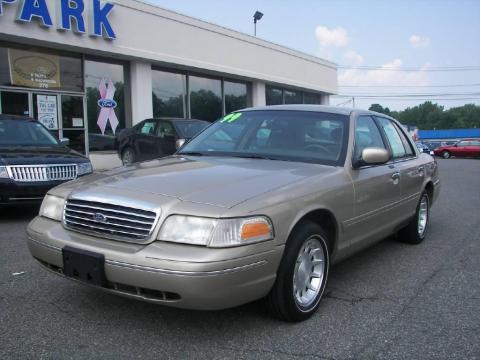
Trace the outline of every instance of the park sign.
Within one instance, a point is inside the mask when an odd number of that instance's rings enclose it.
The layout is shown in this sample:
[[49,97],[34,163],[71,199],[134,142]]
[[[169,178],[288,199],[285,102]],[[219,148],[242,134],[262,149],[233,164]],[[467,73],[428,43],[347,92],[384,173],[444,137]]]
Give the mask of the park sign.
[[88,34],[93,37],[101,37],[112,40],[116,39],[116,35],[110,23],[109,16],[114,7],[114,4],[98,0],[55,0],[56,5],[56,9],[49,9],[46,0],[0,0],[0,16],[12,6],[16,4],[17,9],[16,22],[25,23],[37,22],[41,27],[50,28],[54,27],[51,14],[56,14],[56,29],[60,31],[71,31],[81,34]]

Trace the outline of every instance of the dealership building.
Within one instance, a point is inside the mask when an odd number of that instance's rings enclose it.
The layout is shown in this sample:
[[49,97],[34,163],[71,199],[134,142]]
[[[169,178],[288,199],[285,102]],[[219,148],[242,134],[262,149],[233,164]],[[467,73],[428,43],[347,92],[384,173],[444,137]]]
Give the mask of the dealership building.
[[58,136],[70,138],[72,147],[84,152],[109,149],[113,135],[123,128],[132,126],[146,118],[157,117],[184,117],[213,121],[232,111],[251,106],[300,103],[317,104],[328,104],[330,95],[337,92],[337,66],[331,62],[219,26],[134,0],[117,0],[108,2],[97,0],[0,0],[0,113],[30,116],[40,121]]

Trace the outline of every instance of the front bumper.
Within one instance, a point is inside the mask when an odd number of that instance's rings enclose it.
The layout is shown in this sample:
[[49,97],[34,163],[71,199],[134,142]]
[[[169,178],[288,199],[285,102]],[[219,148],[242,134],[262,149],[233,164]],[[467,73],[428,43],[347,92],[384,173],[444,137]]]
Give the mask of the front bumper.
[[2,179],[0,182],[0,205],[14,205],[40,203],[43,199],[46,193],[52,188],[64,182],[65,181],[47,181],[49,182],[28,183],[16,182],[9,179]]
[[105,258],[105,273],[108,286],[97,288],[120,295],[182,308],[205,310],[215,310],[233,307],[261,298],[268,294],[275,280],[277,270],[285,247],[273,245],[273,241],[230,249],[216,249],[160,242],[155,242],[147,245],[129,244],[116,241],[96,238],[64,229],[61,223],[37,216],[30,224],[27,231],[28,237],[28,246],[33,257],[48,269],[63,276],[62,248],[68,246],[103,254]]

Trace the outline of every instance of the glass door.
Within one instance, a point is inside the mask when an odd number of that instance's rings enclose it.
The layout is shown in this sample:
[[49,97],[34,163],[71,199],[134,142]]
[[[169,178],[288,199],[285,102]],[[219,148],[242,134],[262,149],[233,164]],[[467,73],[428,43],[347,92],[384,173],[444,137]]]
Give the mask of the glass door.
[[84,97],[76,95],[60,95],[61,101],[61,117],[62,137],[70,139],[70,143],[69,147],[86,155],[86,149],[88,145],[86,137],[86,123],[84,115]]
[[29,107],[29,98],[28,93],[24,92],[4,91],[0,91],[0,114],[4,114],[24,116],[30,116]]

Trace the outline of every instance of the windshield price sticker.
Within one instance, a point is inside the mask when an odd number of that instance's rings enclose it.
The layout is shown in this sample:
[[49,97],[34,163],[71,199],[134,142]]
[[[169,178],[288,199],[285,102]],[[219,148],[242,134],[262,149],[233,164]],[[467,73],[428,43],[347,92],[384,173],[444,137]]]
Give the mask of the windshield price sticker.
[[232,113],[224,117],[221,121],[222,122],[226,122],[231,123],[239,119],[242,115],[242,113]]

